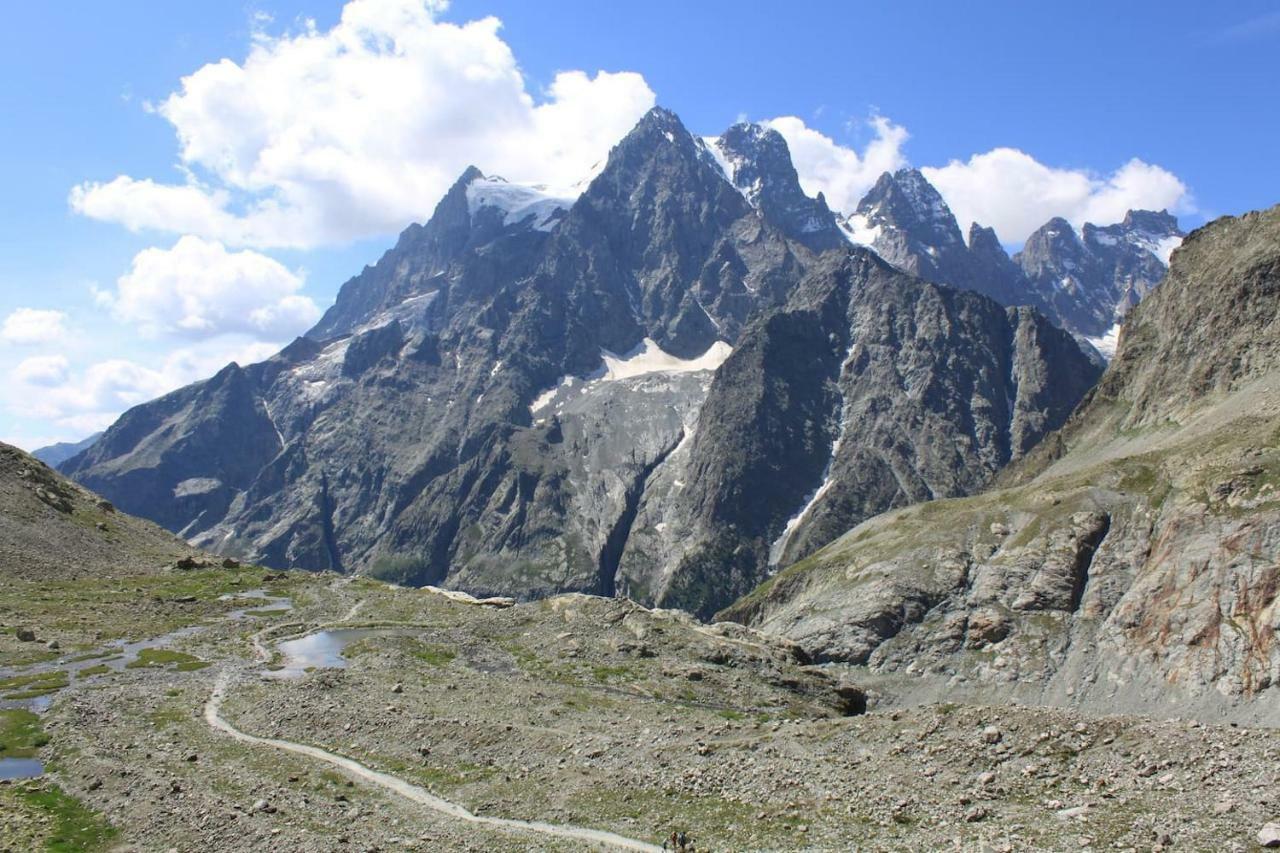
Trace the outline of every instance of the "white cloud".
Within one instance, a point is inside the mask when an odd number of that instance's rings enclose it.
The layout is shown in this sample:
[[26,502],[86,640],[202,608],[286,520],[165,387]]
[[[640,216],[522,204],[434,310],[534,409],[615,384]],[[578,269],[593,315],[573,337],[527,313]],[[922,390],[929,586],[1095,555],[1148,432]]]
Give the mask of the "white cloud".
[[317,320],[321,312],[311,299],[299,293],[304,279],[267,256],[248,250],[230,252],[220,243],[185,235],[170,249],[148,248],[135,255],[130,271],[119,278],[115,292],[94,292],[99,302],[109,306],[115,318],[135,325],[147,335],[170,333],[199,338],[239,332],[259,339],[280,340],[299,335]]
[[1121,220],[1129,209],[1168,209],[1174,212],[1192,212],[1194,207],[1187,187],[1177,176],[1158,166],[1134,158],[1109,175],[1100,176],[1086,170],[1055,168],[1039,162],[1029,155],[1013,148],[998,148],[963,161],[955,160],[943,167],[920,169],[941,193],[965,232],[972,221],[993,227],[1005,243],[1020,243],[1053,216],[1062,216],[1078,228],[1086,222],[1109,224]]
[[235,245],[306,247],[396,231],[429,215],[436,201],[469,163],[513,180],[569,185],[583,177],[654,103],[653,93],[639,74],[569,71],[556,75],[540,104],[530,92],[494,17],[457,25],[434,19],[443,4],[409,0],[350,0],[334,28],[323,32],[310,23],[301,31],[276,36],[256,33],[246,60],[209,63],[183,79],[180,88],[154,109],[176,129],[183,165],[206,176],[203,183],[190,174],[185,184],[168,185],[122,175],[106,183],[85,183],[72,190],[69,203],[80,213],[131,227],[195,234]]
[[792,116],[785,116],[762,122],[779,132],[786,140],[803,189],[812,196],[822,191],[831,209],[851,214],[863,196],[884,172],[897,170],[907,164],[901,148],[910,135],[904,128],[883,117],[875,116],[869,121],[876,135],[861,155],[853,149],[838,144],[828,136],[806,126],[802,119]]
[[[1188,188],[1177,176],[1158,166],[1134,158],[1110,174],[1100,176],[1088,170],[1050,167],[1019,150],[1001,147],[938,167],[921,167],[921,171],[940,192],[965,232],[972,221],[993,227],[1005,243],[1022,243],[1030,233],[1055,216],[1062,216],[1078,227],[1084,223],[1107,224],[1120,221],[1129,209],[1168,209],[1176,213],[1195,212]],[[764,122],[786,137],[803,188],[810,194],[822,191],[832,209],[849,214],[882,173],[908,165],[902,149],[910,134],[882,116],[870,120],[876,136],[862,153],[838,143],[795,117],[781,117]]]
[[38,356],[25,359],[14,368],[12,379],[17,382],[42,387],[56,386],[68,379],[69,363],[65,356],[57,355],[52,356]]
[[7,392],[7,407],[12,415],[44,421],[73,436],[87,434],[110,425],[124,410],[211,375],[231,361],[244,365],[260,361],[279,350],[280,344],[245,340],[238,336],[226,336],[171,351],[152,363],[120,358],[96,362],[79,371],[72,371],[65,357],[57,356],[27,359],[15,368]]
[[9,314],[0,328],[0,338],[9,343],[24,345],[54,343],[63,339],[67,333],[66,324],[67,316],[63,311],[19,308]]

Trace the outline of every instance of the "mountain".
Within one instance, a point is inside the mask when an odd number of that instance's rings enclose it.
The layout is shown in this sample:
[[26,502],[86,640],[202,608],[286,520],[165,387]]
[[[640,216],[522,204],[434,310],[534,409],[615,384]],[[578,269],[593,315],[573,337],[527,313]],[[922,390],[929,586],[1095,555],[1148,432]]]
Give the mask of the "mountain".
[[1122,223],[1101,227],[1086,223],[1079,234],[1066,220],[1055,217],[1031,235],[1020,252],[1010,259],[993,230],[973,222],[966,243],[956,220],[943,198],[918,170],[906,169],[884,174],[841,225],[850,241],[870,247],[894,266],[924,279],[982,293],[1007,306],[1031,305],[1060,327],[1090,342],[1107,356],[1113,354],[1119,322],[1164,276],[1170,253],[1184,237],[1175,218],[1165,212],[1129,211]]
[[155,572],[197,552],[185,543],[153,524],[118,511],[111,503],[64,478],[41,461],[15,447],[0,443],[0,575],[11,578],[65,580],[88,576],[101,577]]
[[263,364],[227,367],[214,377],[129,411],[91,448],[66,464],[72,477],[204,547],[269,565],[367,572],[406,584],[437,584],[525,598],[565,591],[617,593],[708,614],[749,589],[769,572],[869,514],[927,497],[971,493],[1065,418],[1099,373],[1068,337],[1037,315],[915,279],[848,244],[822,198],[805,198],[781,135],[743,124],[710,141],[692,136],[672,113],[655,108],[614,148],[599,174],[577,195],[508,183],[471,167],[442,199],[428,223],[409,227],[383,258],[347,283],[315,329]]
[[1192,233],[1174,254],[1166,281],[1131,311],[1117,355],[1098,384],[1068,423],[1000,475],[998,488],[971,498],[927,503],[871,519],[771,580],[721,614],[798,641],[817,658],[860,666],[885,692],[917,699],[981,697],[1086,705],[1095,711],[1127,711],[1280,722],[1274,688],[1280,681],[1280,650],[1273,641],[1280,584],[1280,332],[1280,211],[1279,207],[1237,218],[1222,218]]
[[829,256],[802,281],[785,306],[752,326],[715,376],[691,436],[650,477],[621,567],[623,590],[630,596],[708,615],[775,569],[811,552],[857,522],[892,507],[979,491],[1009,461],[1020,457],[1048,431],[1061,425],[1099,373],[1071,338],[1028,309],[1006,309],[991,300],[909,277],[863,249]]
[[103,433],[97,432],[77,442],[62,442],[32,450],[31,455],[40,460],[50,467],[56,468],[62,463],[86,449],[99,439]]
[[1111,334],[1125,314],[1164,277],[1170,252],[1182,241],[1176,219],[1164,212],[1129,211],[1122,223],[1104,227],[1085,224],[1080,235],[1064,219],[1053,219],[1031,235],[1015,258],[1032,290],[1058,324],[1093,339]]

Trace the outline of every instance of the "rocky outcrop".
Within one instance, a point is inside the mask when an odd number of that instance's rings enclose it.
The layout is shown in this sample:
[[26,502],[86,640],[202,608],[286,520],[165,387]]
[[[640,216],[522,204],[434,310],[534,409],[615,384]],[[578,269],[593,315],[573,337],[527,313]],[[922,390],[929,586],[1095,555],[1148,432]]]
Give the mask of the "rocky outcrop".
[[1001,488],[963,500],[928,503],[871,519],[736,603],[724,615],[796,640],[818,658],[852,664],[883,680],[883,689],[903,697],[968,696],[1084,704],[1095,710],[1136,710],[1278,722],[1274,689],[1280,676],[1280,652],[1275,645],[1280,587],[1280,456],[1274,437],[1280,422],[1280,208],[1214,222],[1186,238],[1164,283],[1133,311],[1114,362],[1087,401],[1065,426],[1001,475]]

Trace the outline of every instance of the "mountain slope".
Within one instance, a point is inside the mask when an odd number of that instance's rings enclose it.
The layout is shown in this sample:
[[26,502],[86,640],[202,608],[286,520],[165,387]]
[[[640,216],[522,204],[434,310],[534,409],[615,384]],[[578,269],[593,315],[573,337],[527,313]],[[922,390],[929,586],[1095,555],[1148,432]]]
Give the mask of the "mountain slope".
[[[905,276],[844,241],[824,201],[805,197],[780,134],[740,125],[711,142],[692,136],[672,113],[655,108],[613,149],[603,169],[575,200],[467,170],[425,225],[406,229],[394,250],[348,283],[316,329],[267,362],[223,373],[129,412],[91,449],[67,464],[74,476],[204,546],[270,565],[368,572],[406,584],[446,584],[471,591],[533,597],[562,591],[619,592],[708,614],[752,587],[773,566],[802,556],[866,515],[929,496],[971,493],[1063,418],[1098,375],[1069,339],[1032,314]],[[855,345],[867,351],[842,368]]]
[[97,432],[77,442],[60,442],[33,450],[31,455],[53,468],[57,468],[62,463],[88,448],[101,437],[102,433]]
[[1280,334],[1280,207],[1218,221],[1193,233],[1177,251],[1167,279],[1132,312],[1117,356],[1094,392],[1064,427],[1001,476],[1002,488],[963,500],[934,502],[871,519],[820,552],[776,577],[722,614],[799,641],[817,657],[856,664],[885,679],[883,690],[920,697],[975,694],[1109,708],[1279,721],[1273,688],[1280,680],[1280,651],[1274,642],[1280,607]]
[[621,580],[630,595],[707,614],[753,586],[772,566],[785,565],[815,550],[858,521],[898,505],[974,492],[1066,418],[1099,373],[1068,336],[1028,309],[1006,309],[978,295],[930,284],[900,273],[866,251],[832,257],[802,282],[785,307],[752,326],[715,377],[691,439],[656,473],[640,504],[634,544],[623,558]]
[[35,458],[14,447],[0,443],[0,577],[61,580],[90,576],[114,576],[155,572],[197,551],[155,525],[118,511],[111,504],[61,476]]

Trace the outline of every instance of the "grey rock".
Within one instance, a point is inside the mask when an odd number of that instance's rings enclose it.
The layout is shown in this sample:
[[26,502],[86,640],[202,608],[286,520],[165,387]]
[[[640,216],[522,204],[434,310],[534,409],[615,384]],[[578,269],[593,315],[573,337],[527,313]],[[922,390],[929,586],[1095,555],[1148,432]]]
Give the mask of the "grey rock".
[[1164,283],[1134,308],[1116,357],[1099,383],[1065,425],[999,474],[997,488],[972,498],[921,505],[872,518],[722,613],[799,642],[815,660],[843,661],[879,678],[878,689],[902,697],[1030,701],[1087,706],[1096,711],[1156,711],[1211,720],[1277,721],[1274,688],[1280,681],[1280,651],[1271,640],[1276,569],[1268,556],[1280,545],[1280,500],[1275,479],[1280,459],[1273,437],[1280,422],[1280,208],[1213,222],[1186,238]]
[[[975,491],[1064,420],[1099,374],[1069,338],[1036,313],[909,277],[843,240],[824,201],[805,197],[780,134],[751,125],[736,126],[711,144],[692,136],[672,113],[655,108],[613,149],[603,170],[567,210],[512,220],[500,206],[476,202],[475,189],[498,181],[471,167],[460,178],[425,225],[407,228],[392,251],[347,283],[315,329],[262,364],[228,367],[214,377],[129,411],[89,449],[67,463],[68,473],[118,503],[219,554],[268,566],[362,572],[409,585],[440,584],[483,596],[525,599],[569,591],[620,594],[709,616],[776,569],[812,553],[859,520],[894,506]],[[735,350],[721,368],[613,377],[604,366],[656,347],[678,359],[693,360],[728,344]],[[890,187],[887,205],[909,207]]]

